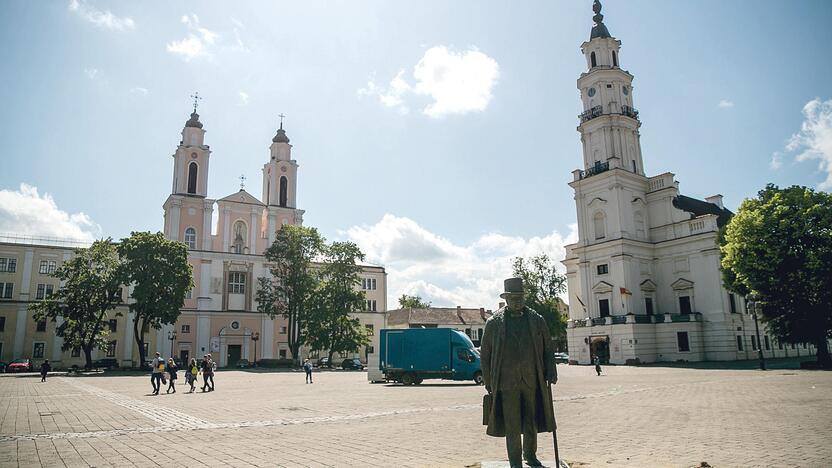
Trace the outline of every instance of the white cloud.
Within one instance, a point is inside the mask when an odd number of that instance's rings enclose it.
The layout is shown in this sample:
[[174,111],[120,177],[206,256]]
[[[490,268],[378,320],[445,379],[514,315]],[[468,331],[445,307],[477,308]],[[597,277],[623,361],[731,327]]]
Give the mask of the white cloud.
[[735,105],[733,101],[723,99],[719,101],[718,106],[720,108],[733,108]]
[[188,36],[178,41],[169,42],[166,47],[168,52],[182,56],[187,61],[197,58],[203,57],[208,58],[213,55],[213,47],[219,36],[219,34],[201,26],[198,18],[194,13],[189,16],[186,15],[181,17],[181,22],[187,25],[188,31]]
[[461,52],[455,52],[444,46],[437,46],[427,49],[412,71],[413,85],[408,82],[405,69],[401,69],[386,87],[377,85],[374,78],[369,81],[366,87],[359,89],[359,95],[375,95],[383,105],[396,109],[405,115],[409,110],[406,100],[411,97],[418,96],[430,97],[433,101],[424,107],[422,112],[430,117],[439,118],[449,115],[484,111],[493,97],[492,91],[499,75],[499,66],[494,59],[474,48]]
[[102,229],[89,216],[83,213],[70,214],[58,208],[53,198],[49,194],[39,195],[37,187],[22,183],[18,191],[8,190],[0,190],[0,233],[12,233],[16,235],[57,237],[64,239],[73,239],[85,241],[91,241],[101,237]]
[[249,102],[250,98],[249,94],[243,91],[239,91],[239,95],[241,104],[246,106]]
[[803,108],[804,121],[801,126],[801,130],[790,138],[786,148],[790,151],[801,151],[797,156],[798,162],[813,159],[819,160],[818,166],[819,170],[826,172],[826,179],[817,186],[823,190],[832,190],[832,100],[821,101],[818,97],[807,103]]
[[85,0],[70,0],[68,7],[70,11],[73,11],[85,20],[100,28],[121,31],[135,29],[135,23],[131,17],[119,17],[115,15],[108,10],[104,11],[87,4]]
[[484,234],[468,246],[457,245],[425,229],[409,218],[387,214],[373,226],[354,226],[343,233],[347,239],[356,243],[367,256],[368,262],[384,265],[388,274],[388,308],[397,308],[397,298],[403,294],[416,294],[438,306],[453,306],[494,308],[499,301],[504,279],[511,276],[511,262],[516,256],[527,257],[545,253],[558,262],[565,256],[564,245],[574,242],[577,237],[577,226],[570,226],[571,232],[565,237],[555,231],[544,237],[521,238],[494,233]]
[[774,152],[770,161],[769,165],[770,169],[775,170],[779,170],[782,166],[782,154],[779,152]]
[[146,96],[149,94],[149,90],[145,88],[141,87],[132,87],[129,92],[136,95],[142,96]]

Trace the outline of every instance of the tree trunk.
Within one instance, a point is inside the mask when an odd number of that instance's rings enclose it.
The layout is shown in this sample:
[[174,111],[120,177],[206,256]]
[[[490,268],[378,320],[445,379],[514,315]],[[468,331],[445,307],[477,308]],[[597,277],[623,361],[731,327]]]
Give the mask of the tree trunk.
[[832,368],[832,358],[830,358],[830,353],[826,336],[825,337],[825,333],[822,337],[815,342],[816,347],[817,351],[817,361],[818,365],[822,368]]
[[92,357],[91,355],[93,347],[89,345],[85,345],[83,346],[82,346],[85,356],[85,369],[89,370],[90,369],[92,368]]
[[139,328],[139,319],[138,314],[134,321],[134,334],[138,348],[139,355],[140,359],[139,364],[139,369],[143,368],[146,358],[144,351],[144,340],[143,333],[140,332],[144,327]]

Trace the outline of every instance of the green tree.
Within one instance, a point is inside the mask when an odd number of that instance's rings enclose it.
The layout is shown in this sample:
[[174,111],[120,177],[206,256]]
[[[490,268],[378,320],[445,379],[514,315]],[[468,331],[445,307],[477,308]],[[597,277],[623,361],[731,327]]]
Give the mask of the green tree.
[[416,295],[409,295],[403,294],[398,300],[400,308],[431,308],[431,301],[424,302],[420,296]]
[[319,282],[310,302],[310,317],[304,342],[315,350],[327,350],[330,364],[334,353],[354,351],[369,343],[367,332],[358,319],[350,316],[351,313],[364,310],[366,302],[365,293],[358,289],[361,268],[357,263],[364,259],[364,255],[356,244],[349,242],[333,242],[326,250],[326,256],[319,271]]
[[721,263],[726,288],[741,294],[757,294],[762,304],[762,318],[779,342],[795,344],[809,342],[816,346],[818,365],[832,367],[827,340],[832,336],[832,195],[799,186],[793,186],[783,189],[770,184],[754,198],[744,200],[737,213],[731,220],[720,237]]
[[51,296],[30,306],[35,321],[50,319],[57,323],[56,334],[63,339],[62,351],[79,348],[84,351],[86,369],[92,366],[92,349],[106,347],[108,331],[105,327],[108,311],[113,310],[121,302],[120,287],[122,283],[119,272],[120,263],[117,251],[110,238],[94,242],[89,248],[75,250],[75,256],[66,261],[53,275],[62,281],[63,285]]
[[323,253],[325,243],[316,228],[292,225],[285,225],[278,230],[274,243],[265,251],[265,256],[270,265],[271,277],[262,277],[258,279],[258,289],[256,296],[259,311],[273,317],[280,315],[288,320],[288,337],[290,351],[294,360],[299,360],[299,348],[305,341],[305,335],[310,313],[309,307],[311,298],[317,286],[318,278],[313,269],[312,262]]
[[145,361],[144,333],[152,329],[160,329],[163,325],[175,323],[179,316],[183,305],[186,293],[194,287],[191,266],[188,262],[188,247],[182,242],[166,239],[162,233],[132,232],[130,237],[123,239],[117,248],[122,260],[122,278],[125,284],[131,284],[133,288],[131,296],[133,300],[129,305],[130,310],[134,315],[134,336],[138,347],[141,366]]
[[514,275],[523,279],[526,305],[536,311],[545,319],[552,337],[560,347],[566,342],[566,315],[558,295],[566,292],[566,276],[557,272],[555,264],[546,254],[540,254],[527,260],[521,257],[515,258],[512,265]]

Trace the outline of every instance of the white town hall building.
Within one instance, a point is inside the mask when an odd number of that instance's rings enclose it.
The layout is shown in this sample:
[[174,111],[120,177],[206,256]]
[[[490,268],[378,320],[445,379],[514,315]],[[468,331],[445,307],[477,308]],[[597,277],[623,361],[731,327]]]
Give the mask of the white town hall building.
[[720,254],[717,242],[719,228],[728,222],[733,214],[723,207],[721,194],[701,200],[682,195],[673,172],[649,176],[644,171],[639,130],[641,123],[633,102],[632,75],[621,67],[620,41],[611,36],[603,21],[600,3],[596,0],[590,40],[580,45],[588,68],[577,81],[584,107],[577,130],[581,133],[584,170],[575,170],[571,186],[575,192],[579,239],[565,249],[569,300],[568,345],[571,360],[588,364],[596,354],[602,361],[620,364],[684,360],[689,361],[755,359],[761,343],[768,357],[796,355],[801,351],[775,342],[760,323],[760,343],[756,340],[753,316],[747,313],[744,299],[728,292],[723,286],[720,270]]

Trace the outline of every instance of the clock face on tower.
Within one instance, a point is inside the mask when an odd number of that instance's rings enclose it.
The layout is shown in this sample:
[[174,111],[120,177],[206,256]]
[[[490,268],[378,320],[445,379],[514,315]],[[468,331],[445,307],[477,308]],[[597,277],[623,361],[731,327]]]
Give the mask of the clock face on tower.
[[596,91],[594,87],[593,87],[588,90],[588,95],[589,97],[593,97],[595,95]]

